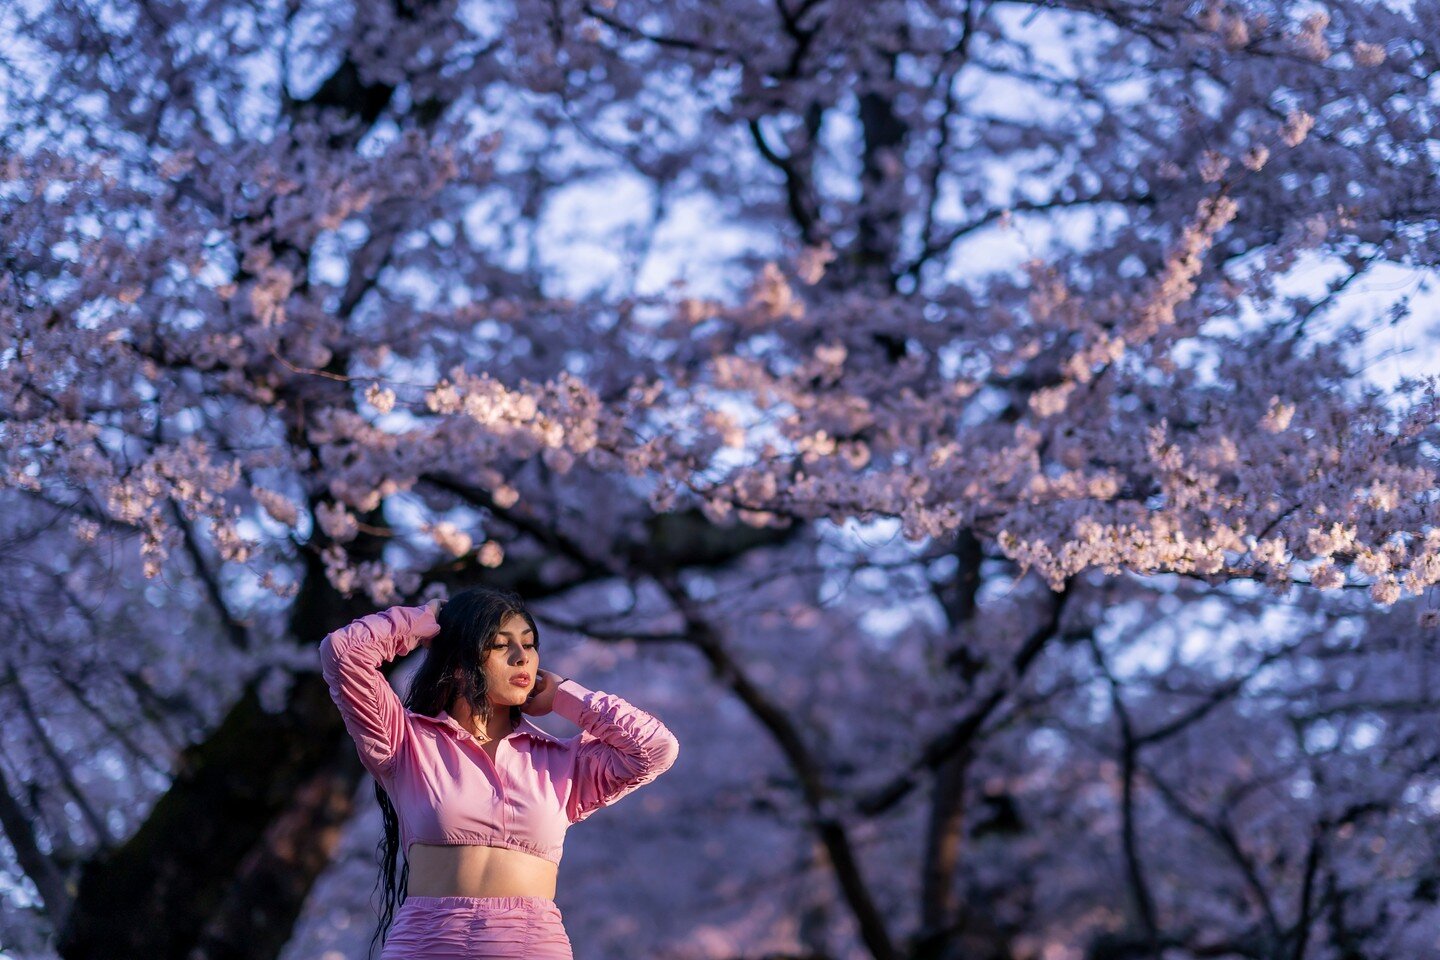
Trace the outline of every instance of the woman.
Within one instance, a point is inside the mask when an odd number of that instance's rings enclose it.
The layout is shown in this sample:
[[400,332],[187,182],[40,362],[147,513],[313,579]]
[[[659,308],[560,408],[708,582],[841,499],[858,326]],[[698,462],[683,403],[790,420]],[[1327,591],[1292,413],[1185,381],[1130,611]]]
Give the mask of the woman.
[[[539,668],[539,628],[519,597],[511,592],[478,587],[420,606],[397,606],[363,617],[327,635],[320,645],[322,672],[366,769],[374,776],[386,833],[380,847],[386,906],[375,936],[382,940],[381,960],[572,959],[570,942],[554,898],[565,829],[662,774],[678,756],[678,741],[659,720],[622,699]],[[383,663],[412,651],[418,644],[428,649],[403,704],[379,669]],[[580,726],[580,734],[559,740],[526,718],[553,712]],[[397,849],[405,856],[397,892],[394,875]]]

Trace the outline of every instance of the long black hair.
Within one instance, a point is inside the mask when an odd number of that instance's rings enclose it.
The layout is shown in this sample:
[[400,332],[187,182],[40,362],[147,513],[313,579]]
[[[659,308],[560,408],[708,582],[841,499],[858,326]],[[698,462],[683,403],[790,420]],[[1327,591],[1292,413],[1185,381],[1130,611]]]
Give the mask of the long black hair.
[[[459,698],[465,699],[482,724],[489,724],[490,708],[482,665],[489,652],[488,644],[495,639],[503,623],[513,615],[521,616],[533,632],[538,653],[540,638],[538,626],[519,595],[508,590],[479,586],[463,590],[444,602],[437,618],[440,630],[429,642],[427,651],[403,698],[406,708],[425,715],[435,715]],[[384,904],[377,930],[371,941],[371,953],[377,940],[383,945],[397,908],[408,896],[408,859],[399,848],[399,826],[397,814],[385,789],[376,780],[375,789],[385,833],[376,850],[381,873],[376,885],[384,884]],[[510,707],[512,727],[520,722],[523,715],[520,706]],[[396,877],[396,859],[402,859],[401,873]]]

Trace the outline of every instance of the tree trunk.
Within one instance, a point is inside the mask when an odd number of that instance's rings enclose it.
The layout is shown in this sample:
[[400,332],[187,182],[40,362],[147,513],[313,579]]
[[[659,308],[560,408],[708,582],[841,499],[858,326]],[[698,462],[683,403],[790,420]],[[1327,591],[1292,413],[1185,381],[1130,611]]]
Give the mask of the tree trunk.
[[[122,956],[194,960],[196,944],[205,943],[204,957],[271,958],[288,939],[311,885],[330,860],[336,826],[343,823],[363,772],[319,671],[298,675],[282,713],[266,714],[250,684],[209,738],[181,752],[173,782],[143,825],[125,844],[87,864],[80,877],[76,900],[58,940],[58,953],[67,960]],[[332,590],[315,555],[308,552],[306,577],[292,613],[291,634],[300,642],[317,647],[325,632],[364,613],[370,605],[362,594],[346,601]]]

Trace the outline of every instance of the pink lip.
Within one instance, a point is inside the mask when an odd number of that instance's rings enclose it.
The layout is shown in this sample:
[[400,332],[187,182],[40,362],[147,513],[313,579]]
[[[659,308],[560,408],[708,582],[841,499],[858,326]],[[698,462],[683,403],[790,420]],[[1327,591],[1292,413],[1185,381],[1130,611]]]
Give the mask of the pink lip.
[[511,683],[518,685],[529,685],[530,679],[528,676],[523,675],[512,678]]

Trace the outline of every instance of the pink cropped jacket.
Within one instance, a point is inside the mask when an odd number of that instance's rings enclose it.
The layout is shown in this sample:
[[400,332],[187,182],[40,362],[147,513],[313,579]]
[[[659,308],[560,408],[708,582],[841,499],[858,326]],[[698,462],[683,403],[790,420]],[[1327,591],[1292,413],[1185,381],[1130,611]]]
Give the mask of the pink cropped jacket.
[[495,745],[495,760],[444,708],[430,716],[407,709],[380,670],[382,664],[407,653],[440,629],[429,606],[395,606],[356,620],[324,637],[320,645],[321,671],[364,766],[385,789],[398,815],[402,848],[407,858],[412,843],[483,845],[519,849],[559,864],[566,828],[655,779],[675,762],[680,745],[660,720],[615,695],[566,679],[556,687],[552,710],[581,728],[573,737],[558,739],[523,717],[516,729]]

